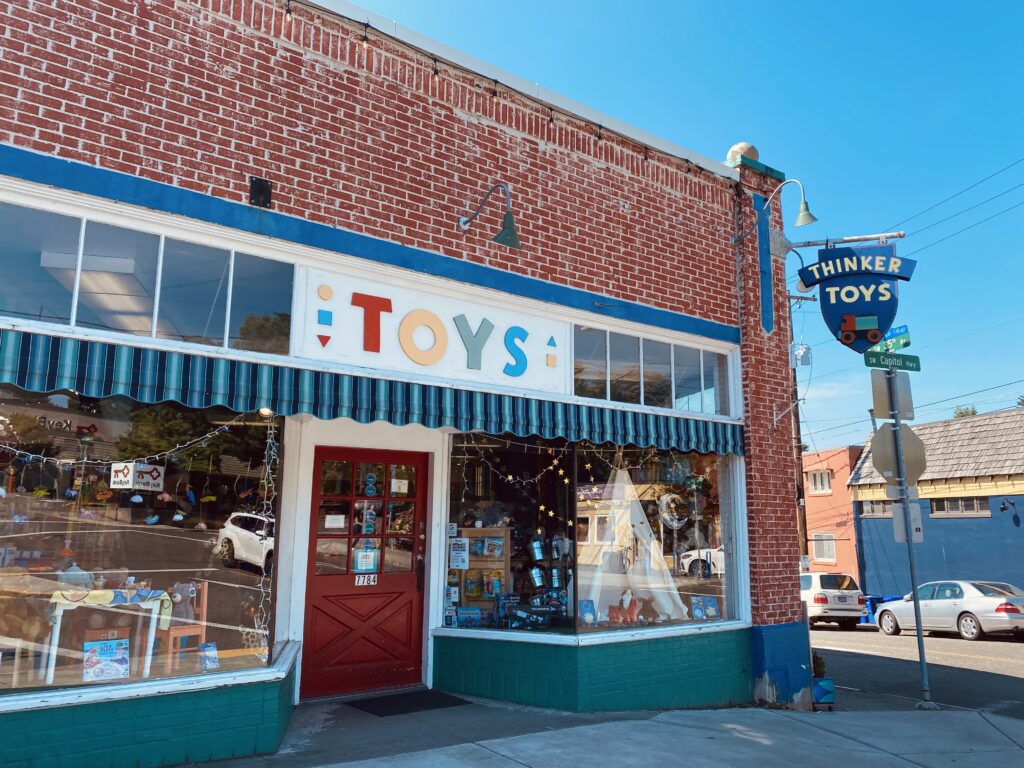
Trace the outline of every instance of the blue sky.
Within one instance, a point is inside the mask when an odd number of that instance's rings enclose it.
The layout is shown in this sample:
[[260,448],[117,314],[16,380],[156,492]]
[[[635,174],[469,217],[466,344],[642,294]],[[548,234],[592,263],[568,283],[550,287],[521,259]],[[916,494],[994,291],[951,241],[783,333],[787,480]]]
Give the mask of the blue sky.
[[[1024,5],[1005,1],[981,6],[929,2],[846,3],[646,1],[628,3],[520,0],[504,3],[457,0],[362,0],[361,6],[471,55],[709,157],[721,160],[734,141],[749,140],[759,148],[762,160],[804,183],[817,224],[786,232],[793,241],[883,232],[897,224],[910,235],[896,246],[898,254],[919,260],[913,281],[902,286],[897,324],[909,324],[913,343],[906,352],[921,356],[923,372],[911,375],[919,422],[948,418],[956,405],[974,404],[980,412],[1011,406],[1024,390],[1024,250],[1017,232],[1024,223],[1024,107],[1020,62],[1005,33],[1024,28]],[[831,338],[814,303],[794,309],[794,334],[813,348],[813,365],[798,369],[805,442],[818,449],[863,440],[869,430],[870,376],[860,357]],[[795,218],[800,197],[791,184],[782,192],[788,222]],[[914,215],[993,174],[997,175],[926,213]],[[935,245],[942,238],[1020,203],[1018,207]],[[786,269],[795,283],[796,256],[790,255]]]

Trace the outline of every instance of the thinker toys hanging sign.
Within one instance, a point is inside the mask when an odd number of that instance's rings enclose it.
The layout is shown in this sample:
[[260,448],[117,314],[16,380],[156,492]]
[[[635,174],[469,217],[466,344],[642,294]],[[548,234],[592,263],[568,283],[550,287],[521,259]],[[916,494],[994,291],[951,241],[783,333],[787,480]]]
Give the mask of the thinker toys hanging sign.
[[799,274],[802,284],[808,288],[820,285],[819,300],[823,317],[832,334],[843,344],[858,353],[862,353],[881,340],[894,321],[898,304],[897,280],[910,280],[917,262],[904,258],[897,258],[894,244],[879,245],[844,247],[818,250],[818,262],[800,269]]

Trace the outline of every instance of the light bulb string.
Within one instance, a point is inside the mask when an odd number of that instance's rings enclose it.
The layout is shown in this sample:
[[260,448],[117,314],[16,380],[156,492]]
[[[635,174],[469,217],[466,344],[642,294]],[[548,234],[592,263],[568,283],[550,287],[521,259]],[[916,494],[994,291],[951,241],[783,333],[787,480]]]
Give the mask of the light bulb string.
[[[167,449],[151,454],[134,458],[118,459],[118,462],[151,464],[181,454],[187,454],[190,450],[200,447],[220,434],[227,432],[234,426],[248,418],[252,417],[254,413],[240,413],[228,422],[201,436]],[[74,460],[64,459],[36,454],[18,449],[8,444],[0,443],[0,450],[11,454],[28,462],[52,463],[56,466],[108,466],[112,461],[85,458]]]

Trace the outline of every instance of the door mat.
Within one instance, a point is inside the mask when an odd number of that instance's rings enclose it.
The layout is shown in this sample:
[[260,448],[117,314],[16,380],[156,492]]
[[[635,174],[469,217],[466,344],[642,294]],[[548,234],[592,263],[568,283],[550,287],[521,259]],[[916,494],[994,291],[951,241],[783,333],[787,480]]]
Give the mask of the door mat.
[[461,706],[471,703],[450,694],[432,690],[420,690],[384,696],[347,702],[347,705],[380,717],[386,717],[407,714],[429,710]]

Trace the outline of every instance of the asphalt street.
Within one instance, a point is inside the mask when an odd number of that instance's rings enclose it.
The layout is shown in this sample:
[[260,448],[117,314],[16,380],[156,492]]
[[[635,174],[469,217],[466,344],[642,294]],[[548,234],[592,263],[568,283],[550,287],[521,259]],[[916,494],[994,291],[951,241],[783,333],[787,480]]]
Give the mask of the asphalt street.
[[[1024,719],[1024,644],[1006,636],[989,636],[976,642],[968,642],[952,634],[925,634],[925,649],[933,700],[947,707],[972,709]],[[873,627],[865,625],[852,632],[845,632],[829,626],[811,630],[811,643],[826,662],[827,674],[835,679],[841,709],[845,697],[853,702],[868,700],[877,708],[885,707],[887,698],[892,708],[904,708],[921,697],[921,689],[916,640],[914,633],[906,632],[899,636],[886,636]]]

